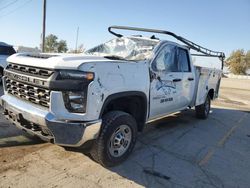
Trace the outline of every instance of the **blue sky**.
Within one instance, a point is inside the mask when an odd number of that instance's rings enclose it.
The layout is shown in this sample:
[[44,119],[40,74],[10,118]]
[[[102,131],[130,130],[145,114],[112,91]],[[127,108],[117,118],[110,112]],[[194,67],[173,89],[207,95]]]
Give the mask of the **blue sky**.
[[[79,44],[83,43],[87,49],[88,48],[108,40],[113,37],[107,31],[108,25],[122,25],[144,27],[169,30],[211,49],[223,51],[228,55],[234,49],[242,48],[246,50],[250,50],[250,0],[211,0],[207,1],[189,0],[147,0],[143,1],[127,0],[125,1],[111,0],[47,0],[47,27],[46,34],[52,33],[56,35],[61,39],[65,39],[68,43],[69,48],[75,48],[76,31],[79,25]],[[21,45],[34,47],[39,46],[42,27],[42,0],[0,0],[0,40],[15,45]],[[13,2],[13,4],[7,5]]]

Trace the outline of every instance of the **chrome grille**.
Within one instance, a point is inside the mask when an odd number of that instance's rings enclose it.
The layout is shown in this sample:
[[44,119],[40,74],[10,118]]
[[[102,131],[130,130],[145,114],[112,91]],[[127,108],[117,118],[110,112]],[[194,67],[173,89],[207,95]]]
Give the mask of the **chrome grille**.
[[45,107],[49,107],[50,103],[50,91],[46,89],[41,88],[20,82],[13,80],[7,77],[5,78],[6,88],[6,89],[8,93],[17,97],[31,102]]
[[53,74],[53,71],[51,70],[41,68],[31,67],[22,65],[12,64],[14,63],[9,63],[6,69],[9,70],[17,72],[26,73],[27,75],[27,73],[31,75],[38,76],[45,78],[47,78]]

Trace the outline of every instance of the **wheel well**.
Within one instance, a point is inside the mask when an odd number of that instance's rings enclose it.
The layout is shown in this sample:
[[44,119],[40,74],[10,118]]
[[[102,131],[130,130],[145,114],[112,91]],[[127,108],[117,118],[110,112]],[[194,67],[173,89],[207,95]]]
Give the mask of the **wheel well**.
[[214,98],[214,89],[210,89],[208,93],[208,95],[209,95],[211,100],[215,99]]
[[111,111],[117,110],[126,112],[133,116],[137,122],[138,130],[138,131],[142,131],[146,121],[147,109],[147,103],[146,96],[138,95],[128,95],[122,96],[116,95],[113,97],[108,98],[105,102],[102,110],[100,116],[101,117],[107,113]]

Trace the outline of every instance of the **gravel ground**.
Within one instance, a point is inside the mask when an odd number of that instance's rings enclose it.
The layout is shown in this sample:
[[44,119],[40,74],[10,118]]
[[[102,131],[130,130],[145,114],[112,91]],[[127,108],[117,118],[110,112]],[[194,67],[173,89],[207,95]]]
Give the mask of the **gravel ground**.
[[250,186],[250,163],[249,159],[250,153],[250,114],[250,81],[231,79],[223,79],[220,92],[220,98],[214,102],[209,119],[205,120],[196,120],[194,111],[190,110],[175,114],[147,126],[143,134],[140,134],[138,140],[135,150],[128,160],[119,166],[112,168],[104,168],[95,162],[80,149],[73,149],[69,150],[62,147],[40,141],[41,140],[32,137],[28,137],[21,131],[17,129],[7,121],[0,114],[0,187],[119,187],[240,187],[244,188]]

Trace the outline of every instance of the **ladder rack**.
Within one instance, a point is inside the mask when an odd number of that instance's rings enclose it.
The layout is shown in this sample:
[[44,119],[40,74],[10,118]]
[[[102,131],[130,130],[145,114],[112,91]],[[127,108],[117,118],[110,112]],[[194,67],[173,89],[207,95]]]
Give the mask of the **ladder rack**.
[[146,32],[157,33],[169,35],[182,42],[188,46],[189,48],[198,52],[203,53],[201,54],[193,54],[191,55],[200,56],[213,57],[217,57],[221,60],[222,64],[221,68],[223,69],[224,59],[225,59],[225,55],[223,52],[215,51],[208,49],[197,44],[193,42],[175,34],[175,33],[163,30],[152,29],[142,28],[133,27],[121,26],[110,26],[108,29],[109,32],[114,35],[120,38],[120,37],[124,36],[120,34],[113,31],[112,30],[112,29],[129,30]]

